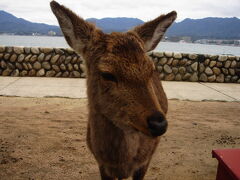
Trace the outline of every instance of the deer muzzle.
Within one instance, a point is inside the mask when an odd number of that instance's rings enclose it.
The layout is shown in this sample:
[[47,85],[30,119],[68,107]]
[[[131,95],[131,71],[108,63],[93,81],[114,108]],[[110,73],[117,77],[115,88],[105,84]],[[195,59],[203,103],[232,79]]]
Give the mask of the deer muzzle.
[[166,119],[164,115],[160,112],[156,111],[157,112],[154,112],[151,116],[147,117],[147,122],[150,133],[153,137],[155,137],[163,135],[167,130],[168,124]]

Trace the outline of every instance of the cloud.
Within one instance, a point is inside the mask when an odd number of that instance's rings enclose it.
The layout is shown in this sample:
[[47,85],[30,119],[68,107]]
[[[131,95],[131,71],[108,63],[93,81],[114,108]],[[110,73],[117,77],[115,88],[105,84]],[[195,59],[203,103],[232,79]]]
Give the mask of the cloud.
[[[153,0],[123,0],[119,1],[105,0],[58,0],[58,2],[65,5],[84,18],[88,18],[93,17],[97,18],[110,17],[134,17],[139,18],[145,21],[155,18],[161,14],[171,12],[169,11],[176,10],[178,13],[178,17],[177,22],[186,18],[190,18],[194,19],[208,17],[240,17],[240,5],[239,0],[210,0],[178,0],[180,1],[172,0],[159,1]],[[4,10],[13,14],[18,17],[35,22],[39,22],[51,24],[57,24],[57,20],[52,13],[49,6],[50,0],[33,0],[29,1],[23,0],[1,0],[0,5],[0,9]]]

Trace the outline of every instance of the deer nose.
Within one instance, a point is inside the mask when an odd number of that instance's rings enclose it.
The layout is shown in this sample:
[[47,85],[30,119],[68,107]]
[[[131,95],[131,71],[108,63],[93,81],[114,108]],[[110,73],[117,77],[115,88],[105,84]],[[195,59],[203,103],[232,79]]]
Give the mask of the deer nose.
[[166,118],[164,116],[161,112],[157,111],[158,112],[155,112],[150,116],[147,118],[148,127],[150,131],[151,135],[155,137],[163,135],[166,132],[168,124]]

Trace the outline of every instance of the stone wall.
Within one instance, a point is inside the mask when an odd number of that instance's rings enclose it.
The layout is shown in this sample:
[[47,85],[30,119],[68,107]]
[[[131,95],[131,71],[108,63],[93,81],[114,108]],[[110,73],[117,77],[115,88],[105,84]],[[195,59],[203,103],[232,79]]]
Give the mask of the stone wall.
[[[83,63],[83,59],[70,49],[58,48],[14,47],[8,47],[0,46],[0,75],[5,76],[27,76],[50,77],[72,77],[79,78],[79,77],[86,78],[85,67]],[[199,54],[172,53],[170,52],[152,52],[148,54],[154,62],[160,74],[161,79],[171,81],[190,81],[195,82],[199,81],[204,82],[225,82],[240,83],[240,57],[232,56],[205,55]]]
[[39,48],[31,47],[33,48],[23,47],[0,47],[0,75],[5,76],[32,76],[45,77],[75,77],[77,78],[82,77],[86,77],[85,72],[85,66],[83,65],[83,61],[81,57],[77,55],[74,51],[70,49],[50,48]]
[[176,53],[166,52],[153,52],[148,54],[153,60],[157,68],[160,73],[161,79],[165,80],[176,81],[185,81],[198,82],[196,81],[205,82],[216,82],[223,83],[221,82],[232,83],[240,83],[240,57],[234,56],[211,55],[195,54]]

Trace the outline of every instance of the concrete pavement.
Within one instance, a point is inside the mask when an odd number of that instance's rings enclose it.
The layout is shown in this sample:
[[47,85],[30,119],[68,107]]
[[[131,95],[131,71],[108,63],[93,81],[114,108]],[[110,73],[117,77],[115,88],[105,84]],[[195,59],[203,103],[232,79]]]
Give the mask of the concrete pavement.
[[[86,80],[77,78],[54,78],[26,77],[6,77],[0,76],[0,96],[9,96],[32,97],[57,97],[80,98],[86,98]],[[240,84],[222,83],[202,83],[165,81],[163,81],[163,85],[169,99],[189,100],[194,101],[236,101],[240,102]]]

